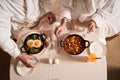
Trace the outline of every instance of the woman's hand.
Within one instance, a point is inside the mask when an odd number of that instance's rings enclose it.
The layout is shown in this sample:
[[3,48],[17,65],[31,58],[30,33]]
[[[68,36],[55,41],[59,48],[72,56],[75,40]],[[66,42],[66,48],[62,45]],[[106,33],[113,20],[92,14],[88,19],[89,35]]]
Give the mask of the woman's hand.
[[34,68],[35,66],[35,64],[33,64],[29,61],[34,58],[32,55],[28,55],[28,54],[23,53],[19,55],[18,54],[17,59],[18,59],[23,62],[26,67],[30,67]]
[[92,20],[89,22],[88,28],[88,32],[87,30],[88,34],[89,32],[93,32],[96,27],[96,22]]

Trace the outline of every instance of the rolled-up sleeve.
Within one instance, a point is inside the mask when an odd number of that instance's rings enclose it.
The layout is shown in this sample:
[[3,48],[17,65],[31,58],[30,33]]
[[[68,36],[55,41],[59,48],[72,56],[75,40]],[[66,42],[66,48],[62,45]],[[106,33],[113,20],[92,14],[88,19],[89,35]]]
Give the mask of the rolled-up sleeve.
[[10,18],[11,20],[9,13],[7,13],[7,12],[2,10],[2,8],[0,8],[0,46],[2,49],[13,57],[16,58],[20,53],[19,49],[18,49],[17,45],[14,41],[14,40],[11,39],[11,25]]
[[61,17],[60,15],[61,19],[65,17],[69,20],[71,20],[71,15],[70,10],[65,10],[61,12]]
[[65,17],[68,19],[69,22],[71,19],[71,10],[72,0],[64,0],[66,1],[61,1],[60,5],[61,3],[61,6],[62,4],[60,17],[61,19]]
[[[99,8],[98,9],[94,15],[92,17],[92,21],[93,19],[96,23],[97,27],[101,27],[105,22],[106,19],[112,14],[114,7],[114,5],[116,0],[106,0],[103,5],[100,5],[103,7]],[[96,4],[97,4],[97,3],[96,2]],[[99,3],[98,2],[98,4],[99,4]]]

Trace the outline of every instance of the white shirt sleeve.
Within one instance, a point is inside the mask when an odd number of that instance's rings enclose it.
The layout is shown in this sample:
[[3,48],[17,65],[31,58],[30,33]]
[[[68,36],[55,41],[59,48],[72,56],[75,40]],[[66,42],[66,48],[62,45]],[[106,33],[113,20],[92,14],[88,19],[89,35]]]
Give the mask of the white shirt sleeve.
[[[101,27],[104,23],[107,18],[108,17],[112,14],[115,2],[115,0],[108,0],[104,1],[104,4],[100,5],[103,7],[99,8],[98,9],[94,15],[92,17],[92,21],[93,19],[96,23],[97,27]],[[95,3],[98,4],[100,3]]]
[[19,49],[18,49],[17,45],[14,41],[14,40],[11,39],[11,26],[10,21],[11,17],[10,19],[10,14],[9,13],[5,11],[0,7],[0,48],[2,48],[2,49],[13,57],[16,58],[20,53]]
[[61,16],[60,17],[61,19],[65,17],[69,20],[71,20],[71,14],[69,10],[65,10],[61,12]]
[[72,0],[66,0],[63,2],[61,2],[62,7],[61,10],[60,19],[64,18],[65,16],[68,20],[69,22],[71,19],[71,8]]

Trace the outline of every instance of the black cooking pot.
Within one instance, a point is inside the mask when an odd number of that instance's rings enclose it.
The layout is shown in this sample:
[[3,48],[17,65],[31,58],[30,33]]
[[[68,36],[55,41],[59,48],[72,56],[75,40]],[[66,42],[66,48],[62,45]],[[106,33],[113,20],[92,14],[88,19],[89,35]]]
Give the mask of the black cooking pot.
[[[29,54],[35,54],[40,52],[44,47],[45,41],[47,37],[45,34],[40,34],[35,33],[28,35],[25,39],[23,45],[20,49],[22,52]],[[38,44],[39,42],[39,45],[37,46],[33,46],[34,44],[33,43],[34,42],[37,41]],[[28,41],[31,41],[29,40],[34,41],[32,42],[30,43],[32,43],[30,47],[29,45],[28,47]]]
[[83,52],[85,48],[86,48],[90,46],[90,42],[88,40],[84,40],[80,35],[74,34],[70,34],[72,35],[68,35],[65,39],[60,41],[60,46],[63,47],[66,52],[71,55],[77,55]]

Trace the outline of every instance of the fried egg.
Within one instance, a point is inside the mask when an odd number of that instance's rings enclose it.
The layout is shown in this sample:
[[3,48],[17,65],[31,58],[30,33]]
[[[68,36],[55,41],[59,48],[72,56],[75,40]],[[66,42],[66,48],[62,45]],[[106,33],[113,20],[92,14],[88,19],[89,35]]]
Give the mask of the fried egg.
[[40,47],[41,45],[41,41],[39,40],[34,40],[34,47]]
[[27,46],[29,47],[33,47],[34,46],[33,42],[34,44],[34,40],[31,39],[27,41]]

